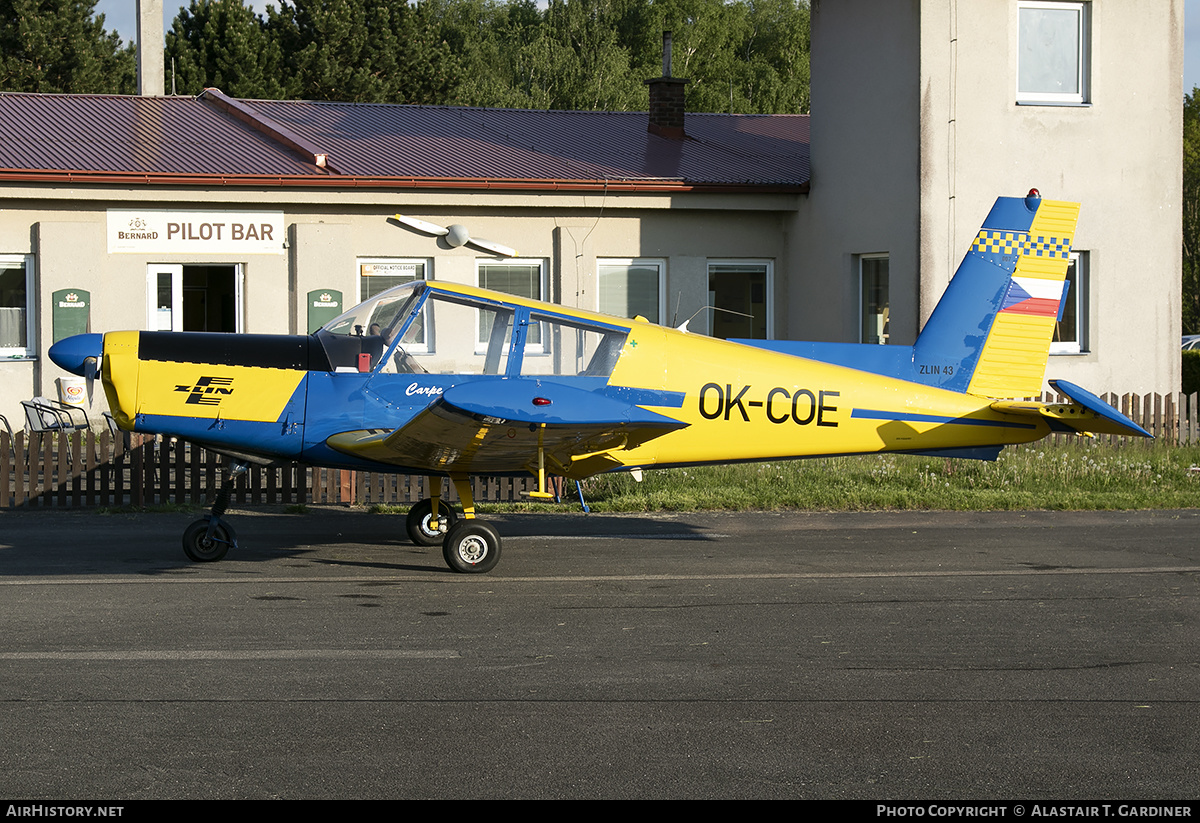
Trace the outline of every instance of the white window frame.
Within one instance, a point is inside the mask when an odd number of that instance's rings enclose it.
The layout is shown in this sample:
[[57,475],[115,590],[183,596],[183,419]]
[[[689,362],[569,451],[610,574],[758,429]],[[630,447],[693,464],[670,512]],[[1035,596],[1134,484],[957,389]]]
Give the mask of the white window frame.
[[[707,261],[705,284],[711,279],[713,266],[762,266],[765,270],[765,282],[766,340],[775,340],[775,298],[774,275],[774,260],[769,258],[712,258]],[[711,308],[707,312],[706,335],[713,336],[713,316],[716,312]],[[710,290],[707,294],[707,306],[715,307],[715,296]]]
[[606,266],[615,266],[656,268],[658,272],[658,288],[657,313],[654,317],[646,318],[661,325],[665,322],[665,314],[666,310],[664,296],[666,292],[666,260],[662,258],[597,258],[597,267],[596,310],[602,313],[608,313],[600,304],[602,287],[600,268]]
[[1075,292],[1070,298],[1074,304],[1076,323],[1076,339],[1071,341],[1052,341],[1050,345],[1050,355],[1072,355],[1085,354],[1090,351],[1089,334],[1090,275],[1089,268],[1089,256],[1087,251],[1071,251],[1070,258],[1075,265]]
[[413,280],[433,280],[433,261],[429,258],[415,258],[409,257],[399,258],[377,257],[362,257],[356,259],[356,292],[359,303],[363,302],[368,299],[364,286],[368,278],[375,275],[363,275],[363,265],[418,265],[424,267],[424,277],[414,277]]
[[858,323],[859,329],[857,342],[867,344],[871,343],[866,339],[867,335],[864,325],[867,293],[866,295],[865,273],[863,269],[863,262],[871,260],[888,260],[888,272],[889,316],[888,323],[889,331],[883,340],[879,341],[877,345],[885,345],[889,342],[890,334],[890,257],[889,253],[869,253],[856,255],[858,282]]
[[[1020,105],[1086,105],[1090,102],[1091,18],[1091,2],[1067,2],[1063,0],[1022,0],[1018,3],[1017,18],[1017,68],[1015,81],[1016,91],[1016,102]],[[1068,92],[1035,91],[1022,89],[1022,77],[1021,64],[1025,54],[1025,44],[1022,37],[1023,28],[1022,19],[1023,13],[1029,11],[1075,11],[1078,15],[1076,34],[1078,38],[1078,49],[1075,58],[1075,75],[1076,91]]]
[[[475,283],[478,288],[490,288],[481,284],[481,268],[485,266],[492,267],[527,267],[535,264],[539,267],[538,286],[538,295],[531,298],[522,295],[510,294],[514,297],[537,300],[543,302],[550,302],[546,296],[548,292],[548,261],[544,258],[515,258],[498,260],[494,258],[476,258]],[[530,343],[527,337],[524,351],[526,355],[538,355],[547,353],[544,343],[544,332],[540,343]],[[475,325],[476,354],[485,354],[488,346],[488,340],[480,341],[478,337],[478,318]],[[504,294],[496,289],[489,289]]]
[[22,360],[35,359],[37,350],[35,297],[34,288],[34,254],[0,254],[0,262],[6,266],[19,265],[23,267],[25,278],[25,316],[26,346],[0,347],[0,357],[9,360]]
[[[198,263],[192,264],[159,263],[147,265],[147,330],[159,330],[183,331],[182,307],[183,303],[183,270],[185,265],[234,265],[234,289],[235,333],[244,333],[244,287],[245,273],[243,264],[216,264]],[[171,275],[171,293],[172,301],[170,329],[162,329],[159,324],[157,298],[158,276],[161,272]]]

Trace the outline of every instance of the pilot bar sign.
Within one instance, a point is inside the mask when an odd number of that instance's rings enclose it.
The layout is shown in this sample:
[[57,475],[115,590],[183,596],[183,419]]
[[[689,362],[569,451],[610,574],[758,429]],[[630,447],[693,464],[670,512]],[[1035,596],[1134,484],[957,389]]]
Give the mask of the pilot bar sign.
[[109,253],[146,253],[161,254],[201,252],[227,254],[283,254],[285,238],[283,212],[212,211],[208,212],[144,209],[135,210],[111,209],[107,211],[107,244]]

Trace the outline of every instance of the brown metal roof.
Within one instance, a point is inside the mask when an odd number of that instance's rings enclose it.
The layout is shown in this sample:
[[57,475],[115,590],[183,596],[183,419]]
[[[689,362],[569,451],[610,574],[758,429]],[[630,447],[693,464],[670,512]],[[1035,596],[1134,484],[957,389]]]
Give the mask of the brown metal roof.
[[100,179],[138,183],[357,186],[405,186],[517,188],[544,190],[597,187],[806,190],[809,177],[808,116],[687,114],[685,140],[672,140],[648,133],[646,113],[526,110],[294,101],[238,101],[211,90],[197,98],[0,93],[0,180]]

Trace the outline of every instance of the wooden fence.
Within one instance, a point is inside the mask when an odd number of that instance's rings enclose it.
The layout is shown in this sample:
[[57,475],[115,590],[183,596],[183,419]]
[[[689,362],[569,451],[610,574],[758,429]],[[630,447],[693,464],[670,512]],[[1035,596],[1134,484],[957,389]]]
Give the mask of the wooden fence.
[[[105,507],[211,503],[222,482],[223,456],[185,441],[148,435],[121,433],[114,437],[108,430],[52,434],[0,433],[0,508],[31,507]],[[348,471],[290,464],[276,467],[252,466],[238,482],[231,498],[234,505],[287,504],[409,504],[429,496],[426,477],[379,472]],[[514,501],[524,499],[521,494],[537,488],[535,478],[473,477],[473,494],[478,502]],[[451,483],[444,483],[443,496],[451,502],[458,500]]]
[[[0,429],[0,508],[33,507],[78,508],[210,503],[222,483],[222,456],[181,440],[139,434],[79,431],[66,435],[16,433],[13,438]],[[290,504],[410,504],[429,496],[426,477],[380,472],[348,471],[292,464],[278,467],[253,467],[239,480],[232,497],[233,505]],[[1103,399],[1153,433],[1159,442],[1183,445],[1200,443],[1200,395],[1130,395],[1106,395]],[[473,478],[473,494],[479,502],[516,501],[537,487],[534,478]],[[1139,445],[1151,443],[1143,438],[1103,435],[1097,438],[1101,443]],[[457,500],[452,484],[444,484],[443,492],[449,501]],[[1055,434],[1051,438],[1062,443],[1076,439],[1074,434]],[[1065,397],[1043,396],[1046,402],[1067,402]],[[555,484],[561,492],[561,478]]]

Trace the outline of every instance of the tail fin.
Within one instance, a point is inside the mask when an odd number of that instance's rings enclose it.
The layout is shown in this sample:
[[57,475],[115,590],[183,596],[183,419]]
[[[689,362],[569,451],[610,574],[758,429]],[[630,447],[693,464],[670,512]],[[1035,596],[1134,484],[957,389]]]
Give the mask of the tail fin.
[[1059,320],[1067,284],[1065,279],[1079,208],[1077,203],[1043,200],[1035,189],[1026,198],[999,198],[913,348],[916,379],[927,384],[995,399],[1033,396],[1040,393],[1055,323]]

